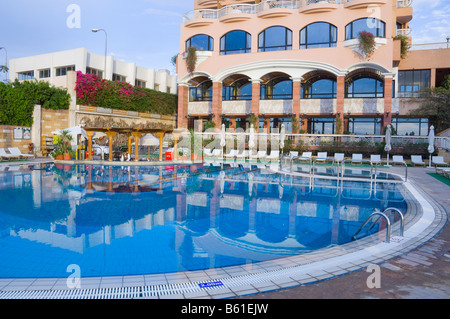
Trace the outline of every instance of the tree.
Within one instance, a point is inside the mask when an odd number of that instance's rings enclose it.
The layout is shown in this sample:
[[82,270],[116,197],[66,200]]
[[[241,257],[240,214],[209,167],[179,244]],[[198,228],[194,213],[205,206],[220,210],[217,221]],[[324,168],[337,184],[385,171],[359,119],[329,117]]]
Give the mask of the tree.
[[437,87],[424,90],[422,96],[421,95],[422,101],[420,107],[414,110],[410,111],[409,115],[425,117],[429,118],[431,125],[432,123],[435,127],[436,132],[440,132],[450,127],[450,75],[448,75],[444,81],[441,87]]

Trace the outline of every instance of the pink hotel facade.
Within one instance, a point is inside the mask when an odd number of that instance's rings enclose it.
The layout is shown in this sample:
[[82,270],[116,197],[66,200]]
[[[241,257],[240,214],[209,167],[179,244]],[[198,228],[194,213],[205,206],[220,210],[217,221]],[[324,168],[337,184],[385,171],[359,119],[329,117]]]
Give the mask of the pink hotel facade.
[[[428,135],[428,119],[413,118],[407,113],[416,106],[409,98],[418,96],[423,88],[437,86],[450,71],[450,49],[418,50],[410,51],[405,60],[400,57],[400,41],[393,38],[398,34],[409,34],[409,24],[413,14],[410,0],[286,0],[255,1],[233,0],[195,0],[193,11],[185,14],[181,28],[180,51],[177,62],[179,106],[178,111],[178,127],[201,129],[206,120],[213,120],[218,129],[224,122],[228,128],[249,127],[248,119],[253,114],[258,118],[260,131],[270,128],[277,128],[284,122],[288,132],[329,133],[382,134],[382,127],[392,123],[400,134]],[[360,31],[367,31],[375,35],[376,49],[371,57],[363,56],[359,49],[358,35]],[[189,46],[197,47],[195,69],[189,73],[186,61]],[[298,123],[298,130],[293,132],[293,121]]]

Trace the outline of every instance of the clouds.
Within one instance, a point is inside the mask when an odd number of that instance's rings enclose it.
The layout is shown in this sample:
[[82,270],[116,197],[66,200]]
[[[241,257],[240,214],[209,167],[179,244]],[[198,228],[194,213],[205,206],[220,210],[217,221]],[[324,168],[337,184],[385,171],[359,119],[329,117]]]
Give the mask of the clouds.
[[430,43],[445,42],[447,36],[450,36],[450,21],[448,18],[450,15],[450,3],[442,0],[413,0],[413,4],[414,16],[411,22],[412,35],[413,43],[417,44]]

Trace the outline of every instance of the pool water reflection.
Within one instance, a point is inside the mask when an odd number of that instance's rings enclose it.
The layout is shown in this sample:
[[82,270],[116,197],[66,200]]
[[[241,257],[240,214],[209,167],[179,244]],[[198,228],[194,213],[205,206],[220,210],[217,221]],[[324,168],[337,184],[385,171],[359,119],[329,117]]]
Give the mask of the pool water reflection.
[[31,166],[14,172],[8,171],[0,174],[0,278],[29,278],[68,277],[67,268],[71,263],[80,266],[82,277],[148,274],[204,269],[251,263],[305,252],[348,242],[355,231],[376,208],[396,207],[405,210],[401,184],[379,183],[345,182],[342,189],[332,180],[315,179],[312,185],[310,179],[274,174],[267,169],[250,165],[245,167],[194,165],[151,166],[48,165],[43,167]]

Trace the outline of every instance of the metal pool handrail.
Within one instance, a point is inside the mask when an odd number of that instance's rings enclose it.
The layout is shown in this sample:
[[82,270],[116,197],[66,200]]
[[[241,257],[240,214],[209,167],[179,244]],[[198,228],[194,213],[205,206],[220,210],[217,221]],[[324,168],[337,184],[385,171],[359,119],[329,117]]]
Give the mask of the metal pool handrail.
[[[354,234],[352,237],[353,241],[359,233],[368,223],[374,216],[379,216],[385,219],[387,224],[386,237],[386,242],[389,243],[390,243],[390,238],[391,224],[389,219],[385,213],[377,211],[379,212],[376,212],[372,213]],[[376,222],[378,222],[379,219],[378,218]]]

